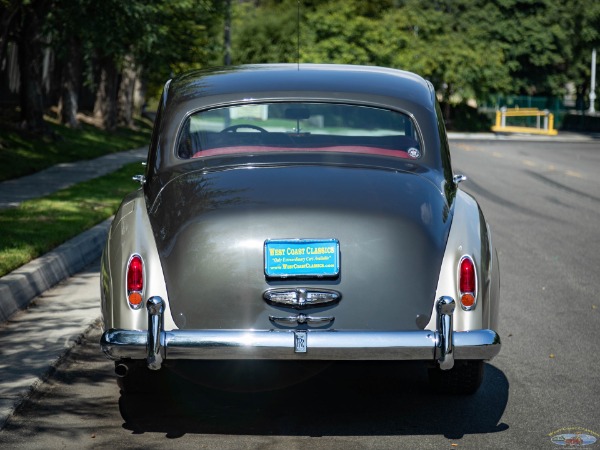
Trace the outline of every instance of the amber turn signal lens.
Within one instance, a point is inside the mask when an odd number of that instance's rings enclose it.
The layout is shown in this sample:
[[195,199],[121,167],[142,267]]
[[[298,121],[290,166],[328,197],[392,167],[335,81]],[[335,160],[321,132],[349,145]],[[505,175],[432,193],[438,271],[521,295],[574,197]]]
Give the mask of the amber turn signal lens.
[[138,292],[133,292],[129,294],[128,299],[129,303],[133,306],[137,306],[141,304],[142,302],[142,295]]
[[461,301],[461,302],[463,306],[468,308],[472,307],[475,303],[475,298],[473,294],[469,293],[462,294]]

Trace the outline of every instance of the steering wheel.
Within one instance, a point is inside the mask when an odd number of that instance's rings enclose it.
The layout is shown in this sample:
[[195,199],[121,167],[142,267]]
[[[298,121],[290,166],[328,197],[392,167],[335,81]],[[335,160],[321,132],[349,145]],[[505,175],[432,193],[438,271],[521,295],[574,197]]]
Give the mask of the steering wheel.
[[236,124],[238,125],[234,125],[227,127],[220,131],[220,133],[231,132],[236,132],[238,129],[243,128],[253,129],[258,131],[262,133],[267,133],[269,132],[265,129],[261,127],[255,125],[247,124]]

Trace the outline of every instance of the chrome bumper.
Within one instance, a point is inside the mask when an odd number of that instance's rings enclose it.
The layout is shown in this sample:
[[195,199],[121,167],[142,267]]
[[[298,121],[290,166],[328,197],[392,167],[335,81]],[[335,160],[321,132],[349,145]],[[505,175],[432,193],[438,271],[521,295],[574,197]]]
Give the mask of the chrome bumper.
[[[436,331],[390,331],[284,330],[181,330],[163,331],[162,326],[163,303],[159,297],[148,299],[149,325],[148,331],[109,329],[101,337],[101,347],[108,358],[116,360],[125,359],[146,359],[149,369],[160,369],[163,359],[260,359],[283,360],[303,359],[314,360],[424,360],[437,361],[442,369],[452,369],[455,359],[463,360],[467,359],[488,360],[497,355],[501,346],[499,335],[494,330],[481,330],[457,332],[452,330],[452,314],[454,310],[454,300],[445,296],[438,300],[438,325]],[[298,338],[306,340],[302,346],[298,345]]]

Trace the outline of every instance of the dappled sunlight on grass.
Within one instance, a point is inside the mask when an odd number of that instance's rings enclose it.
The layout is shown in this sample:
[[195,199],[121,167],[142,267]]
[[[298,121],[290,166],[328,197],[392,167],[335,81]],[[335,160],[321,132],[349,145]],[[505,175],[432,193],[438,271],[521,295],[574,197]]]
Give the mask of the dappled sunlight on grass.
[[137,188],[131,177],[139,171],[139,163],[132,163],[114,173],[73,186],[46,197],[24,202],[17,208],[0,211],[0,227],[3,231],[0,235],[0,277],[52,249],[109,217],[114,214],[124,196]]
[[50,135],[42,136],[32,135],[21,130],[0,123],[0,181],[15,178],[36,172],[60,163],[69,162],[94,158],[107,154],[141,147],[149,144],[151,125],[147,120],[137,120],[135,130],[120,128],[114,132],[108,132],[82,122],[80,129],[75,130],[48,120],[47,125],[51,131]]

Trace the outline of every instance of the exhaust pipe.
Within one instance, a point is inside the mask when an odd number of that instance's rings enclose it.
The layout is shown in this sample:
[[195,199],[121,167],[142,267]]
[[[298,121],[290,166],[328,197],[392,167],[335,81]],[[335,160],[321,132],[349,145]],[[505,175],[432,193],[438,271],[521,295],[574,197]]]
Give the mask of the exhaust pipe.
[[120,363],[115,365],[115,373],[118,377],[122,378],[126,376],[128,372],[129,369],[127,365],[125,364]]

